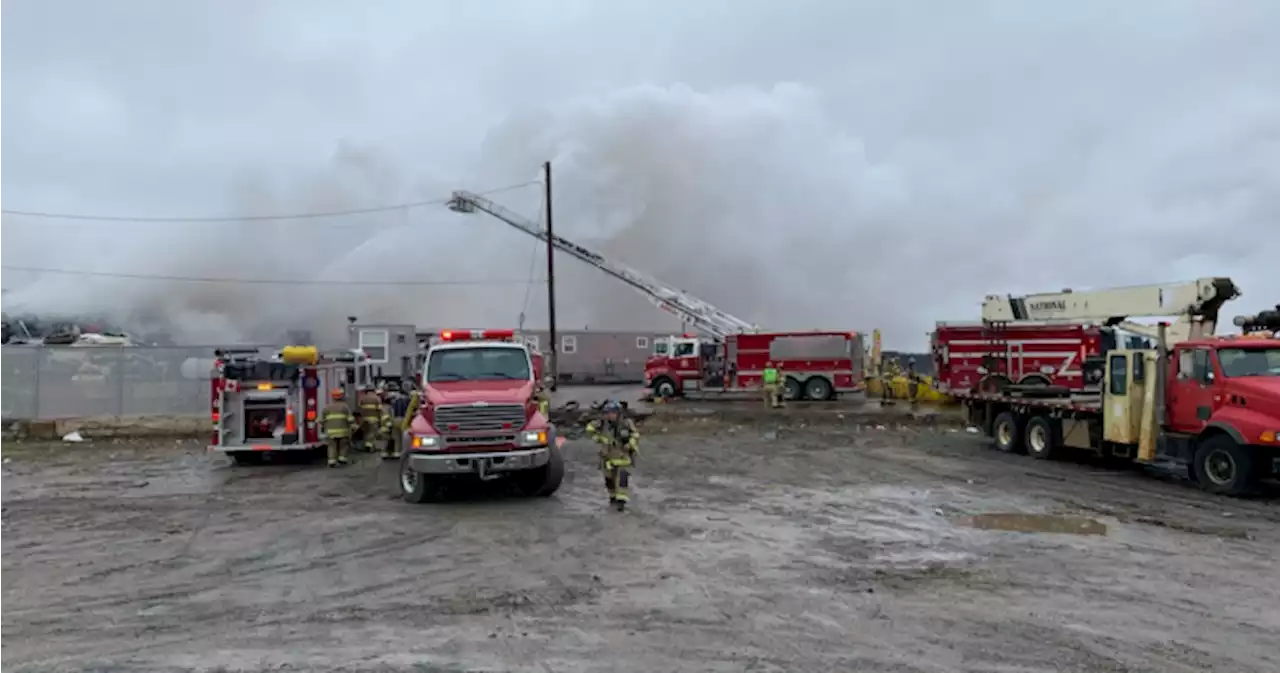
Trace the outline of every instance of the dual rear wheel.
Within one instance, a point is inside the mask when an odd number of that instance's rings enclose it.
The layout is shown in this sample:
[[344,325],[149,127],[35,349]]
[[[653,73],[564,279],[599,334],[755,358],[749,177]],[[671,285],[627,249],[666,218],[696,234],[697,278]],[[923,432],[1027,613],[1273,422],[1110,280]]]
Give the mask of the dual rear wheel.
[[1043,416],[1034,416],[1024,421],[1016,414],[1006,410],[995,417],[992,426],[992,434],[997,448],[1006,453],[1025,453],[1039,459],[1050,459],[1057,454],[1061,445],[1061,431],[1059,423],[1054,419]]

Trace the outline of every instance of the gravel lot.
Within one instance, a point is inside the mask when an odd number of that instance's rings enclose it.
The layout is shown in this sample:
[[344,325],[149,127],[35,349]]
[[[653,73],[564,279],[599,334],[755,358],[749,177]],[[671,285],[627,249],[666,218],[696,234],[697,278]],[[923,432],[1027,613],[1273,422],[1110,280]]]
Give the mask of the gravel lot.
[[570,471],[558,496],[529,501],[493,493],[464,502],[414,507],[397,499],[394,465],[369,458],[341,471],[297,463],[240,468],[188,441],[105,442],[76,445],[4,444],[3,649],[5,671],[753,671],[1280,672],[1280,503],[1274,498],[1234,500],[1208,496],[1179,481],[1078,462],[1048,463],[994,452],[978,437],[941,420],[859,405],[763,415],[754,404],[662,407],[646,424],[632,512],[609,511],[588,443],[576,439],[565,446]]

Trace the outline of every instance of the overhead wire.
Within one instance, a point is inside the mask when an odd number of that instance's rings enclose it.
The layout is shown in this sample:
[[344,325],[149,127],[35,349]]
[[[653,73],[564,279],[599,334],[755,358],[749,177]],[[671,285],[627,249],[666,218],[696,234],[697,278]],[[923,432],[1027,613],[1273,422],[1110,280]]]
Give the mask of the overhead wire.
[[[398,211],[406,211],[417,208],[447,204],[451,197],[433,199],[370,207],[340,210],[268,215],[223,216],[121,216],[10,209],[0,210],[5,215],[59,220],[138,223],[218,223],[299,220],[332,218]],[[538,179],[479,192],[481,194],[493,194],[541,184]]]
[[[379,280],[342,280],[267,278],[240,278],[128,273],[14,265],[0,265],[1,270],[59,275],[153,281],[254,285],[383,286],[469,286],[526,284],[526,302],[530,286],[538,281],[531,277],[523,279]],[[367,208],[279,215],[185,217],[133,217],[60,213],[4,209],[4,214],[45,218],[111,222],[193,222],[205,223],[313,219],[398,211],[406,218],[411,209],[425,206],[446,204],[450,199],[443,198]],[[535,180],[487,190],[478,193],[489,194],[513,190],[542,183]]]
[[513,285],[545,282],[529,279],[385,280],[333,280],[309,279],[230,278],[106,272],[24,266],[2,265],[1,270],[64,275],[156,281],[265,285],[397,286],[469,286],[492,285]]

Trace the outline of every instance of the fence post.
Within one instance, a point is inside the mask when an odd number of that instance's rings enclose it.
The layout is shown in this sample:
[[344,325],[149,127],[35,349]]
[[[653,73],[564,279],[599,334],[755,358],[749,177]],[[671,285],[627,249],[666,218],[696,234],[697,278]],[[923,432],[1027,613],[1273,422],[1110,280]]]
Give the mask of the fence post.
[[117,374],[117,393],[116,398],[115,413],[117,420],[123,418],[125,405],[124,403],[125,393],[125,370],[126,366],[125,347],[119,345],[117,352],[117,362],[114,368]]

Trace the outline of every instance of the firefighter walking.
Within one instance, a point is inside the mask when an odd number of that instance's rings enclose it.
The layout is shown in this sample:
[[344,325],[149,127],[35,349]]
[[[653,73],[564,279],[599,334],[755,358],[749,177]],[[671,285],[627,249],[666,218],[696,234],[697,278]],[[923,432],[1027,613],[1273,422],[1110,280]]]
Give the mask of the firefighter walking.
[[399,458],[403,450],[404,435],[407,431],[413,414],[417,412],[419,393],[415,390],[407,395],[402,392],[394,397],[391,404],[391,416],[390,438],[388,442],[389,458]]
[[781,365],[775,366],[773,362],[767,362],[762,373],[762,392],[765,409],[774,409],[782,407],[782,394],[784,377],[781,369]]
[[358,409],[360,416],[361,440],[360,449],[365,452],[371,452],[375,450],[376,442],[380,429],[383,410],[381,400],[372,387],[364,387],[360,393],[358,399]]
[[621,416],[621,405],[616,401],[610,400],[602,408],[604,418],[591,421],[586,428],[586,435],[601,445],[599,453],[601,469],[611,505],[619,511],[623,511],[629,501],[629,480],[638,452],[639,432],[632,420]]
[[355,419],[345,400],[345,395],[342,388],[332,390],[330,403],[324,408],[322,416],[322,425],[326,437],[328,466],[333,467],[348,464],[347,454],[350,448],[352,432],[355,425]]

